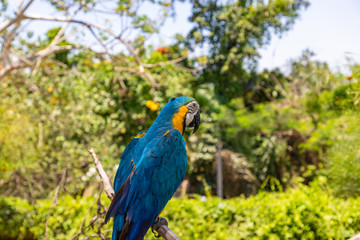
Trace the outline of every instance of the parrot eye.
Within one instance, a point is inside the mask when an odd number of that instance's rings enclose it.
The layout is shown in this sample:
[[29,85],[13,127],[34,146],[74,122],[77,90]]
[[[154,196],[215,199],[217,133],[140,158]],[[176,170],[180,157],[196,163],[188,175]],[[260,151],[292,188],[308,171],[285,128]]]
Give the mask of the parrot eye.
[[169,102],[171,102],[175,100],[177,98],[171,97],[169,100]]

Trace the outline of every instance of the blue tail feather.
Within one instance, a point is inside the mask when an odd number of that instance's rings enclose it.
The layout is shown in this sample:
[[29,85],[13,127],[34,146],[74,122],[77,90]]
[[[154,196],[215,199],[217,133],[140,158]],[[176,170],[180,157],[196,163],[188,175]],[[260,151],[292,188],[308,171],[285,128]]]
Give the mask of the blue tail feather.
[[151,226],[155,219],[151,216],[149,216],[146,214],[147,215],[143,215],[137,222],[133,224],[128,235],[127,240],[143,240],[148,230]]
[[120,214],[116,214],[114,217],[113,229],[112,240],[118,240],[125,223],[125,216]]

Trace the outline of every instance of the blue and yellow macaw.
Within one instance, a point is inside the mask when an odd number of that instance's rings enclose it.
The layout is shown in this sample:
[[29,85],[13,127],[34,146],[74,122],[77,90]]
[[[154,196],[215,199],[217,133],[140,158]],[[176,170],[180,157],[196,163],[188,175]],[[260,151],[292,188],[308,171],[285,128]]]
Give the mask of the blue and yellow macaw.
[[105,223],[114,215],[114,222],[112,240],[124,240],[143,239],[148,230],[157,218],[181,183],[185,175],[187,166],[187,160],[185,144],[182,134],[184,133],[186,127],[194,127],[193,133],[197,132],[200,122],[200,110],[199,105],[192,97],[183,97],[171,98],[164,107],[148,131],[141,132],[133,139],[130,142],[121,156],[121,161],[114,180],[114,189],[116,194],[109,208],[105,218]]

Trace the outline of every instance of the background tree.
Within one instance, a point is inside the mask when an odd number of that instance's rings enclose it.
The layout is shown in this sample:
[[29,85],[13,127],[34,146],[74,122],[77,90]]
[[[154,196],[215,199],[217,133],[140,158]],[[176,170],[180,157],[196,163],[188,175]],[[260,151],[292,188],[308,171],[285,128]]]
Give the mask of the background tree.
[[297,18],[300,10],[308,6],[308,2],[303,0],[289,1],[285,0],[265,1],[239,0],[237,1],[193,1],[193,12],[190,20],[196,25],[189,34],[186,42],[190,49],[195,49],[198,45],[208,50],[208,60],[199,80],[200,83],[209,82],[214,83],[217,99],[222,103],[227,103],[232,99],[243,95],[247,92],[253,91],[258,87],[254,77],[259,56],[258,49],[269,43],[272,33],[280,34],[290,28]]
[[[339,239],[349,237],[359,230],[358,199],[339,199],[338,197],[356,197],[358,193],[358,149],[355,144],[359,134],[357,126],[360,97],[358,64],[351,65],[351,75],[346,76],[331,69],[326,63],[314,60],[311,50],[291,61],[287,72],[280,69],[257,71],[258,49],[269,43],[271,34],[280,34],[290,28],[307,5],[307,1],[191,1],[193,13],[190,19],[194,27],[187,36],[176,35],[172,44],[151,45],[151,39],[157,37],[163,22],[176,13],[175,1],[42,1],[55,13],[47,15],[34,14],[37,0],[19,1],[15,13],[10,2],[1,1],[0,30],[1,52],[0,89],[0,227],[3,238],[37,239],[47,234],[48,238],[76,239],[85,234],[89,237],[110,237],[110,230],[100,222],[108,201],[99,191],[100,185],[87,149],[93,147],[100,157],[106,172],[112,178],[123,150],[131,138],[140,131],[148,128],[170,97],[187,94],[196,98],[201,106],[202,124],[196,135],[184,134],[188,148],[187,188],[182,191],[192,195],[190,199],[174,200],[164,212],[173,230],[183,238],[225,239],[235,235],[247,240],[253,236],[295,238]],[[210,195],[215,192],[215,161],[216,143],[219,138],[223,144],[225,197],[256,194],[254,197],[219,200]],[[153,20],[140,9],[150,5],[159,11],[160,20]],[[51,27],[41,32],[31,32],[32,26],[46,21]],[[58,205],[52,204],[55,192],[59,192]],[[205,55],[188,54],[206,51]]]

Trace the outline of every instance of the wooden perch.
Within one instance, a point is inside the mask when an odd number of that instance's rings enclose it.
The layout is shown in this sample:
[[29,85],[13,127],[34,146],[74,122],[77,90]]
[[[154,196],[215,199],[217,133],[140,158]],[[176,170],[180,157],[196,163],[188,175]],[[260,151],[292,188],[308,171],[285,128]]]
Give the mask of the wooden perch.
[[348,240],[360,240],[360,233],[357,234]]
[[[100,161],[97,157],[97,156],[95,152],[92,147],[89,151],[89,152],[94,160],[96,168],[97,171],[101,179],[104,186],[104,191],[106,192],[107,196],[110,200],[113,200],[115,194],[110,182],[109,178],[104,170]],[[168,227],[168,223],[166,219],[161,217],[159,217],[158,221],[157,221],[152,225],[152,229],[158,233],[156,237],[160,236],[166,240],[180,240],[180,238]]]
[[101,163],[97,157],[96,153],[94,151],[92,147],[89,151],[89,152],[93,158],[95,163],[96,169],[102,181],[104,186],[104,190],[106,193],[109,199],[112,201],[115,195],[114,191],[111,185],[110,181],[101,164]]

